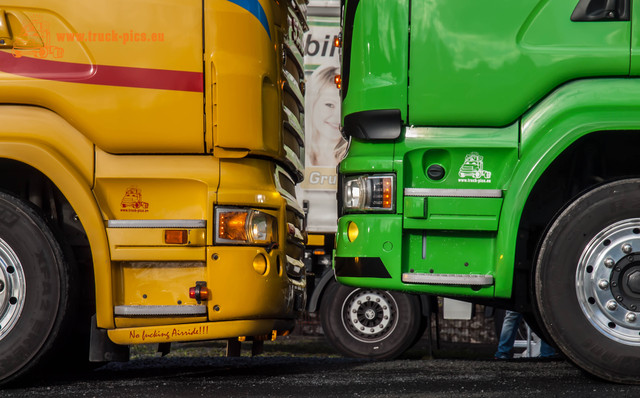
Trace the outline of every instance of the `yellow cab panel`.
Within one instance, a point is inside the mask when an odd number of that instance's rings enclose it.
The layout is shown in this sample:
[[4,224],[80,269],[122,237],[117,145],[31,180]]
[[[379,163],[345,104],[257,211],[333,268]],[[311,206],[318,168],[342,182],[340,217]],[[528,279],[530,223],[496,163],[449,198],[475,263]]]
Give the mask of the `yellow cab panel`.
[[68,120],[100,148],[111,153],[190,153],[203,151],[202,3],[198,1],[146,1],[100,0],[88,2],[72,1],[22,0],[3,2],[6,22],[12,32],[12,44],[0,53],[0,103],[30,103],[37,97],[38,105],[51,109]]

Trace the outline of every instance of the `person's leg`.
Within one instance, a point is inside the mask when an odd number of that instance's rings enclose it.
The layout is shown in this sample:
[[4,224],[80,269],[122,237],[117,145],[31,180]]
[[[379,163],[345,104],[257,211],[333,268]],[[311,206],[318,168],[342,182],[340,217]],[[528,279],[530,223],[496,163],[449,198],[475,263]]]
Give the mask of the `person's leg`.
[[494,357],[501,359],[507,359],[512,357],[512,351],[518,328],[522,318],[522,314],[512,311],[507,311],[504,319],[497,351]]
[[556,353],[555,349],[548,344],[543,340],[541,340],[540,353],[539,357],[542,358],[546,358],[551,357],[556,355]]

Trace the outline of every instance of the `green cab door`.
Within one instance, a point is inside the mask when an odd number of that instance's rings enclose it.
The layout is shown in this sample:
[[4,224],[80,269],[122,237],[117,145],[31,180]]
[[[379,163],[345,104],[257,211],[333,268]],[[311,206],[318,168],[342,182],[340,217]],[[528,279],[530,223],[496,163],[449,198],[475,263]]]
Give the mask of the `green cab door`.
[[632,0],[631,15],[631,22],[636,30],[632,30],[631,46],[630,67],[630,76],[640,76],[640,31],[638,30],[640,26],[640,13],[637,11],[640,10],[640,0]]
[[[631,9],[621,17],[618,8],[624,8],[630,0],[607,1],[585,0],[467,0],[445,1],[414,0],[411,4],[410,60],[408,97],[409,101],[409,125],[480,126],[501,127],[513,123],[530,107],[563,83],[592,76],[628,76],[630,64]],[[580,20],[572,17],[581,6],[587,13],[602,14],[603,18],[586,16]],[[603,3],[614,6],[613,16],[595,8]],[[633,50],[637,48],[640,34],[635,34]],[[636,60],[631,66],[640,69]]]

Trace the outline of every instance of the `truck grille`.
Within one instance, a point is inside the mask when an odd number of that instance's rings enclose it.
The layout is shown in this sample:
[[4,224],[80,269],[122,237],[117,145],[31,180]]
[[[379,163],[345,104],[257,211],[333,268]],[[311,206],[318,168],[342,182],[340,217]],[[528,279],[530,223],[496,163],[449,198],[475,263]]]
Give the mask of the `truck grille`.
[[278,167],[275,174],[276,186],[287,204],[286,217],[287,244],[286,249],[286,272],[294,287],[304,297],[304,290],[306,275],[303,259],[306,235],[304,229],[304,213],[296,198],[295,184],[303,181],[304,157],[304,83],[303,34],[308,28],[306,21],[306,0],[285,0],[287,5],[286,24],[283,28],[283,37],[281,45],[282,131],[286,163],[283,168]]
[[306,3],[302,0],[289,0],[287,22],[282,45],[282,66],[281,70],[282,92],[282,101],[283,141],[285,148],[285,157],[290,168],[295,182],[301,182],[303,178],[304,140],[304,88],[303,33],[308,28],[306,24]]
[[281,168],[277,166],[275,177],[277,189],[287,202],[286,217],[287,244],[286,251],[286,268],[288,276],[293,280],[303,282],[305,278],[305,274],[304,265],[302,261],[304,253],[304,243],[306,238],[304,228],[304,214],[303,210],[297,202],[295,192],[295,184],[289,175]]

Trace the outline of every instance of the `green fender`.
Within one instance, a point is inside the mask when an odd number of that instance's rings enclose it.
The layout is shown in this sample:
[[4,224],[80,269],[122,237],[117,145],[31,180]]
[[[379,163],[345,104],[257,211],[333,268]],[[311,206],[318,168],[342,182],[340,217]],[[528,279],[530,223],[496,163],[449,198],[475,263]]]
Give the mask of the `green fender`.
[[517,234],[524,206],[533,188],[550,164],[578,139],[593,132],[608,130],[640,130],[640,79],[610,78],[612,79],[588,79],[574,81],[561,86],[529,111],[521,118],[520,139],[520,158],[514,170],[510,185],[505,194],[499,225],[496,250],[497,255],[495,271],[495,296],[505,298],[511,297]]

